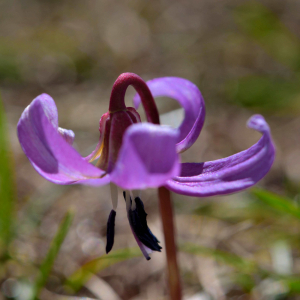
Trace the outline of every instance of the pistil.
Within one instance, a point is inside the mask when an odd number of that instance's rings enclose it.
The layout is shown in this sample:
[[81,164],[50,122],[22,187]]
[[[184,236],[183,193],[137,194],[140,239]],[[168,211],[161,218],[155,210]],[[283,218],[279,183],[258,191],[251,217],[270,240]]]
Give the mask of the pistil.
[[118,77],[113,86],[110,99],[109,111],[102,116],[99,127],[100,133],[100,140],[95,151],[85,159],[90,162],[95,159],[100,158],[96,164],[96,166],[110,174],[113,171],[122,143],[125,132],[132,124],[140,123],[141,121],[139,114],[133,107],[125,107],[125,94],[129,85],[132,85],[140,95],[148,121],[155,124],[159,124],[159,115],[152,95],[147,85],[138,75],[131,73],[123,73]]

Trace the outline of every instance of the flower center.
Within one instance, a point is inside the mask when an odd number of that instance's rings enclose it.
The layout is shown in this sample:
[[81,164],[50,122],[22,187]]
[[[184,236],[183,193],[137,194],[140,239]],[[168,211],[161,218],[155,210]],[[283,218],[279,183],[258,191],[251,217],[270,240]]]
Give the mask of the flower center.
[[126,109],[113,112],[109,112],[104,115],[103,116],[100,121],[100,132],[101,154],[96,166],[103,170],[107,171],[109,174],[113,169],[116,161],[118,157],[119,151],[121,147],[124,134],[127,128],[131,125],[135,123],[141,122],[140,117],[136,110],[131,107],[126,108]]
[[125,73],[120,75],[114,84],[112,90],[109,107],[109,111],[101,117],[99,129],[100,133],[100,139],[98,147],[90,161],[91,161],[99,157],[99,159],[96,166],[108,173],[112,171],[117,160],[123,137],[126,130],[129,126],[135,123],[142,122],[138,113],[133,107],[126,107],[124,99],[126,91],[129,85],[132,85],[140,95],[148,122],[159,124],[159,115],[152,95],[146,83],[138,76],[132,73]]

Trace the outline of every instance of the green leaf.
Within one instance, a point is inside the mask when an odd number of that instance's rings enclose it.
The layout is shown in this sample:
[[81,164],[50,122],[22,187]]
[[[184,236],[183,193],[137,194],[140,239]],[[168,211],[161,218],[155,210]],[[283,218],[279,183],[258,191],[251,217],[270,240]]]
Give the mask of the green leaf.
[[5,114],[3,104],[0,97],[0,249],[5,253],[8,245],[12,237],[13,210],[15,199],[15,191],[16,189],[14,179],[12,163],[12,158],[7,132],[8,132],[6,124]]
[[139,248],[129,248],[116,250],[107,255],[106,254],[87,263],[80,268],[76,271],[67,279],[66,284],[66,288],[70,288],[75,292],[79,290],[84,284],[86,282],[93,276],[93,274],[97,273],[104,269],[117,263],[132,258],[137,257],[142,255]]
[[298,277],[287,277],[282,279],[283,283],[288,287],[289,291],[289,293],[299,295],[300,291],[300,278]]
[[36,299],[39,293],[44,286],[47,280],[55,260],[57,256],[61,246],[68,232],[72,222],[73,218],[73,213],[69,212],[67,212],[62,222],[61,223],[59,228],[51,244],[47,254],[40,268],[40,273],[36,280],[32,299]]
[[232,281],[234,282],[243,288],[243,290],[249,293],[250,293],[255,286],[256,284],[254,279],[252,275],[251,277],[252,274],[245,274],[241,272],[238,272],[232,276]]
[[262,189],[253,189],[251,192],[255,197],[264,203],[276,210],[282,213],[291,215],[292,216],[298,219],[300,219],[300,210],[298,206],[297,206],[289,199],[278,195]]
[[14,54],[5,54],[1,53],[0,56],[0,82],[15,83],[19,82],[23,79],[22,78],[20,70],[20,64]]
[[257,268],[256,264],[253,261],[245,259],[234,254],[219,250],[198,245],[191,243],[185,243],[180,245],[179,249],[183,252],[195,255],[206,256],[212,257],[217,260],[229,265],[244,273],[245,274],[250,274],[256,270]]
[[249,1],[237,8],[234,15],[236,21],[244,31],[257,41],[268,53],[281,62],[289,66],[293,69],[299,71],[300,69],[300,40],[293,34],[289,30],[272,11],[262,4],[257,1]]

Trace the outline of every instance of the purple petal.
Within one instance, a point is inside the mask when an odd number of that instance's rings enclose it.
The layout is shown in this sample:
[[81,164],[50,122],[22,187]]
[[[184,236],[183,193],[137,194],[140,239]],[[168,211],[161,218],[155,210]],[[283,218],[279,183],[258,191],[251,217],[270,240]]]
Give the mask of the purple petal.
[[45,93],[38,96],[38,97],[34,99],[30,105],[26,107],[25,111],[22,113],[24,114],[30,110],[31,104],[33,104],[34,101],[40,101],[42,104],[44,113],[48,119],[53,125],[56,128],[58,128],[58,113],[56,105],[52,97]]
[[254,115],[249,119],[247,126],[261,132],[263,136],[258,142],[248,149],[223,159],[201,163],[182,163],[181,175],[168,181],[166,185],[167,188],[177,193],[192,196],[201,197],[226,194],[236,192],[252,186],[267,174],[271,167],[275,157],[275,150],[270,133],[269,126],[261,115]]
[[117,161],[111,174],[111,181],[124,189],[143,189],[151,187],[156,187],[164,185],[167,180],[176,176],[180,173],[180,167],[179,158],[175,148],[178,131],[167,127],[146,123],[139,123],[130,126],[125,133]]
[[[191,147],[198,137],[202,129],[205,117],[205,107],[204,100],[197,86],[185,79],[174,77],[164,77],[162,78],[158,78],[148,81],[147,84],[154,98],[155,97],[169,97],[174,99],[179,102],[185,111],[185,117],[179,128],[179,135],[176,146],[177,152],[181,153]],[[136,109],[140,105],[141,100],[138,94],[133,98]]]
[[[83,180],[93,178],[97,178],[100,185],[99,178],[104,172],[85,161],[75,149],[71,147],[58,131],[58,123],[57,110],[54,101],[50,96],[43,94],[34,99],[30,105],[24,111],[19,121],[17,129],[19,140],[23,150],[36,170],[44,177],[50,181],[59,184],[70,184],[79,180]],[[107,179],[103,177],[101,180],[106,183]],[[65,134],[69,136],[70,132]]]

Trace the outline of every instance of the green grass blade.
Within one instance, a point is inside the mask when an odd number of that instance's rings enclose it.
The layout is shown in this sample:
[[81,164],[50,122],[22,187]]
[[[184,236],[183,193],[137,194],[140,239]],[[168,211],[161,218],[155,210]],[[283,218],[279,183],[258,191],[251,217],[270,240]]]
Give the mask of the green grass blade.
[[89,262],[84,265],[70,276],[67,280],[65,286],[70,289],[76,292],[93,276],[93,274],[97,273],[104,269],[117,263],[135,257],[142,256],[141,252],[139,248],[135,248],[131,249],[125,248],[127,249],[120,249],[113,252],[107,255],[106,254]]
[[40,273],[36,280],[32,299],[36,299],[40,291],[43,287],[45,284],[47,280],[55,260],[62,244],[68,232],[72,222],[73,218],[73,213],[69,212],[67,212],[62,222],[61,223],[59,228],[51,244],[47,254],[40,268]]
[[289,66],[293,69],[299,71],[300,69],[300,40],[292,33],[289,30],[274,13],[265,6],[257,1],[249,1],[237,8],[235,12],[235,20],[246,33],[253,38],[271,55],[279,61]]
[[12,163],[12,159],[7,132],[6,120],[5,115],[3,104],[0,97],[0,248],[5,254],[8,244],[12,237],[13,208],[15,199],[15,189],[16,189],[14,180]]
[[281,213],[288,214],[299,219],[300,219],[300,209],[289,199],[270,192],[262,189],[253,189],[251,192],[255,197],[272,208],[276,210]]
[[283,283],[287,286],[290,294],[299,295],[300,293],[300,278],[298,277],[291,277],[293,276],[285,278],[282,279]]

